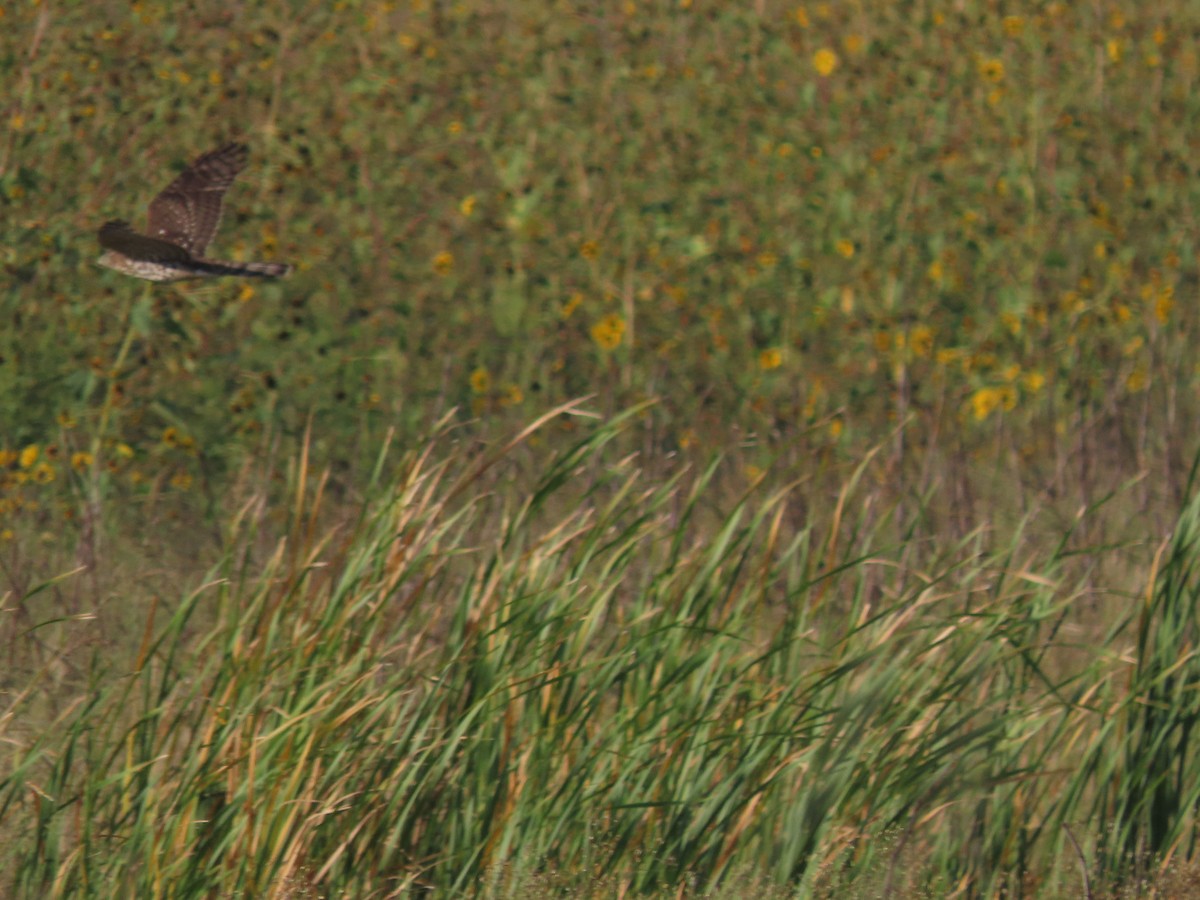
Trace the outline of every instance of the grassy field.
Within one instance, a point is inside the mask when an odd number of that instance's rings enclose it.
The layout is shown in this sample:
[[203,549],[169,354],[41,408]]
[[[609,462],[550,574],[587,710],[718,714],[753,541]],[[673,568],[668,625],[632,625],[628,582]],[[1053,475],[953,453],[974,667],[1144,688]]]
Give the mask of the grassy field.
[[[1200,132],[1200,8],[1190,2],[996,3],[431,2],[61,4],[23,0],[0,11],[0,635],[8,662],[0,676],[0,896],[655,897],[1200,896],[1197,862],[1200,497],[1193,482],[1200,381],[1196,359]],[[115,217],[143,224],[146,204],[195,155],[236,138],[252,148],[211,252],[217,257],[290,261],[290,279],[152,286],[95,266],[97,226]]]

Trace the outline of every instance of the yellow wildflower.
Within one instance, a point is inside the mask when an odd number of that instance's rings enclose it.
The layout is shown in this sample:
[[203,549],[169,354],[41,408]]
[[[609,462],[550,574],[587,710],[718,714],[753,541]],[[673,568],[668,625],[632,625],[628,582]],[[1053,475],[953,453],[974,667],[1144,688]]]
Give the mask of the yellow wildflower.
[[452,272],[454,265],[454,259],[453,254],[448,251],[442,250],[434,256],[432,265],[436,274],[443,277],[448,275]]
[[999,83],[1004,79],[1005,71],[1003,63],[999,59],[991,58],[980,62],[978,68],[981,75],[985,80],[994,83]]
[[524,399],[523,392],[519,386],[515,384],[508,384],[504,390],[503,394],[500,399],[501,406],[512,406],[521,404]]
[[579,251],[581,256],[589,261],[594,260],[599,256],[599,245],[597,241],[593,240],[588,240],[581,243]]
[[971,397],[971,404],[974,417],[977,421],[981,421],[989,417],[1001,404],[1002,399],[1000,391],[995,388],[987,387],[977,390]]
[[624,319],[618,314],[613,313],[605,316],[595,323],[590,331],[593,339],[602,349],[609,350],[615,349],[622,341],[626,326]]
[[81,471],[91,466],[93,462],[93,457],[91,453],[80,451],[72,454],[71,459],[72,468],[78,471]]
[[482,367],[477,367],[469,377],[469,382],[472,392],[476,394],[483,394],[489,391],[491,384],[491,377],[488,371]]
[[933,331],[927,326],[919,325],[913,328],[909,337],[909,342],[914,354],[918,357],[923,358],[927,358],[931,355],[933,347]]
[[1160,324],[1165,324],[1170,316],[1174,306],[1173,293],[1173,288],[1167,285],[1159,294],[1156,300],[1155,307],[1155,316]]
[[459,207],[460,214],[465,217],[470,217],[474,211],[477,201],[476,195],[472,194],[467,196],[460,202]]
[[26,446],[20,453],[19,462],[21,469],[29,469],[37,461],[40,451],[38,445],[32,444]]
[[778,368],[782,363],[782,353],[780,349],[776,348],[763,349],[759,354],[758,359],[759,366],[762,370],[767,371]]
[[565,319],[570,318],[573,313],[583,303],[583,295],[579,292],[574,292],[563,305],[560,311],[561,318]]
[[1024,32],[1025,22],[1021,16],[1010,15],[1003,18],[1002,23],[1003,29],[1007,36],[1015,38],[1019,36]]
[[1004,410],[1010,411],[1016,407],[1018,397],[1017,392],[1011,385],[1006,385],[997,389],[1000,396],[1001,403]]
[[822,48],[815,53],[812,59],[813,66],[821,77],[827,77],[833,72],[839,62],[837,54],[832,49],[826,48]]
[[846,239],[839,239],[835,246],[836,252],[844,258],[849,259],[853,257],[855,253],[855,247],[853,243]]

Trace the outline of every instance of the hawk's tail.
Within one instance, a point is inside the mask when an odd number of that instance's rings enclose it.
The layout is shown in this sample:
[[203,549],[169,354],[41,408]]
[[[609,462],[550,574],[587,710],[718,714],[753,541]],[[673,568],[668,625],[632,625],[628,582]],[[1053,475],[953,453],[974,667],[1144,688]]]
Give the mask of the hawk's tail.
[[197,271],[216,276],[246,276],[268,278],[278,278],[287,276],[292,270],[292,266],[283,263],[265,262],[234,262],[199,259],[194,261]]

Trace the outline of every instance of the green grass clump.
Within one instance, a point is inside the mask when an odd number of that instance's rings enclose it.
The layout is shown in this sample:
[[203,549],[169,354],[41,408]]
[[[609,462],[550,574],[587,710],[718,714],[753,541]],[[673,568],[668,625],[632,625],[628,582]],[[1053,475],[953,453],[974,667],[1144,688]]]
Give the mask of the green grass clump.
[[1070,572],[1086,571],[1061,548],[1020,560],[1024,542],[990,551],[982,537],[905,564],[878,524],[836,522],[826,531],[792,519],[789,493],[749,492],[715,523],[703,508],[713,471],[650,485],[633,462],[607,453],[619,430],[608,425],[555,459],[522,500],[479,492],[484,472],[507,458],[436,460],[433,447],[407,457],[398,482],[377,486],[358,520],[321,527],[323,485],[298,474],[290,523],[276,543],[250,516],[233,523],[230,549],[205,586],[152,608],[127,652],[99,660],[52,717],[38,690],[55,667],[46,664],[10,708],[7,722],[45,720],[37,729],[10,733],[10,767],[0,784],[6,890],[14,894],[376,896],[427,889],[515,897],[537,890],[718,891],[739,884],[791,886],[819,893],[1054,893],[1144,870],[1146,860],[1172,857],[1194,832],[1194,759],[1188,752],[1193,655],[1179,644],[1194,626],[1195,502],[1180,522],[1152,598],[1093,646],[1080,639]]

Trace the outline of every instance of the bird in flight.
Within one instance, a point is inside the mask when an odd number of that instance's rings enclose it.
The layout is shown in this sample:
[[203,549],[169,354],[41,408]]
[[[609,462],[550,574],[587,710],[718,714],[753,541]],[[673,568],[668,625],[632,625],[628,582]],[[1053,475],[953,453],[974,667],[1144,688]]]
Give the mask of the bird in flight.
[[241,276],[270,278],[283,277],[291,271],[291,265],[274,262],[232,262],[205,258],[205,252],[219,225],[224,194],[247,162],[248,151],[245,144],[231,143],[199,157],[150,202],[147,233],[136,232],[128,222],[117,220],[106,222],[98,231],[99,242],[105,252],[96,260],[99,265],[136,277],[156,282],[168,282],[194,278]]

